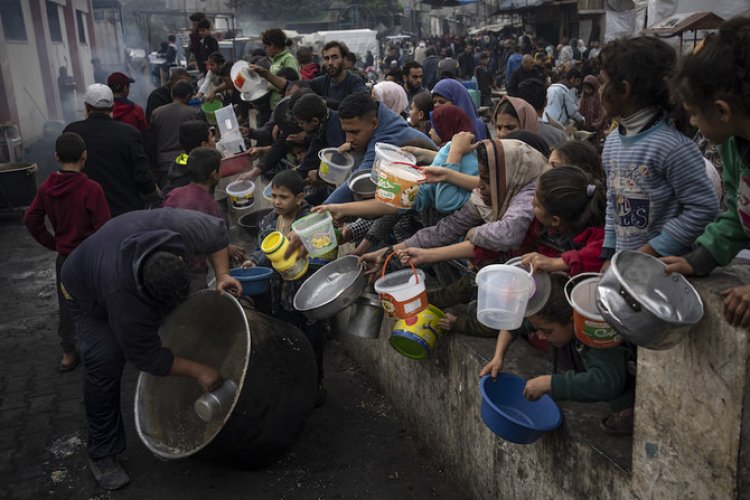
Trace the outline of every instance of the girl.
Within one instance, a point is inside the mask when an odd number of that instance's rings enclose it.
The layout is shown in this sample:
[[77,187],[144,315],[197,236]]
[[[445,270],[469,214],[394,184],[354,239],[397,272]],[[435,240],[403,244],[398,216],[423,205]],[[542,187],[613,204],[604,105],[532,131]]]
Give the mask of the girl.
[[[564,287],[569,277],[563,274],[553,273],[551,277],[551,294],[544,308],[536,314],[527,318],[537,335],[546,340],[552,345],[553,374],[538,376],[527,381],[523,395],[530,400],[536,400],[548,392],[554,400],[566,400],[588,402],[608,401],[615,412],[632,406],[634,398],[632,379],[628,378],[627,367],[629,349],[623,345],[607,349],[590,348],[575,339],[572,309],[564,296]],[[503,366],[505,356],[514,336],[509,332],[504,330],[499,333],[494,357],[480,372],[480,376],[490,375],[495,379]],[[605,428],[606,432],[621,434],[632,434],[632,419],[631,425],[613,429]]]
[[[750,213],[747,209],[750,192],[750,17],[737,17],[721,25],[718,36],[708,37],[703,44],[698,46],[692,55],[686,57],[674,80],[677,91],[685,109],[691,116],[691,121],[708,139],[717,144],[723,167],[726,209],[715,222],[707,226],[697,241],[697,248],[683,258],[667,256],[668,271],[700,276],[710,273],[714,267],[727,265],[750,241]],[[723,290],[726,319],[733,325],[750,326],[750,284]]]
[[424,134],[428,134],[431,127],[431,123],[429,119],[430,114],[433,110],[433,101],[432,96],[429,91],[424,91],[414,96],[410,109],[409,119],[411,126],[424,133]]
[[705,226],[713,221],[720,208],[706,173],[704,162],[696,146],[667,122],[667,113],[671,107],[667,78],[675,60],[675,50],[655,36],[613,40],[603,48],[599,56],[602,68],[600,75],[602,104],[609,115],[618,121],[620,127],[606,138],[603,151],[603,166],[607,175],[608,201],[603,256],[608,259],[619,250],[635,250],[654,255],[680,255],[688,251]]
[[583,129],[602,135],[609,127],[609,121],[602,105],[599,93],[599,82],[596,76],[592,75],[588,75],[584,77],[582,85],[582,93],[579,108],[580,113],[584,116],[585,120]]
[[473,126],[473,132],[478,140],[483,140],[489,137],[487,127],[482,120],[478,116],[476,107],[465,87],[457,81],[452,79],[443,79],[438,82],[432,90],[432,94],[435,106],[448,103],[454,104],[463,110],[472,122]]
[[522,99],[515,97],[506,96],[498,103],[493,116],[497,138],[503,138],[509,133],[518,130],[524,130],[537,133],[539,129],[537,113],[532,106]]
[[553,149],[549,157],[549,163],[554,168],[563,165],[576,165],[591,175],[598,180],[604,183],[604,173],[602,169],[601,157],[594,146],[588,143],[581,141],[572,140],[567,141]]

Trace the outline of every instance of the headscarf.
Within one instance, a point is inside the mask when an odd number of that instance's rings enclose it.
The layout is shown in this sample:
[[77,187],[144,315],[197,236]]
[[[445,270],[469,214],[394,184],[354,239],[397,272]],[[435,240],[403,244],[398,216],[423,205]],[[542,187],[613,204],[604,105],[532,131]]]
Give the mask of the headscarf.
[[435,86],[432,91],[433,96],[438,95],[443,97],[464,111],[473,124],[473,131],[478,141],[488,138],[486,124],[478,117],[476,107],[465,87],[457,81],[452,79],[441,79]]
[[504,215],[513,199],[526,185],[535,180],[543,173],[550,168],[545,157],[532,147],[520,141],[511,139],[491,139],[480,141],[486,146],[490,179],[491,206],[485,205],[478,188],[473,191],[470,200],[477,214],[486,222],[492,222],[500,220]]
[[447,104],[436,107],[430,114],[430,119],[433,128],[444,144],[450,141],[455,134],[462,131],[473,132],[473,125],[464,111],[460,108],[452,104]]
[[584,116],[586,123],[597,131],[602,130],[605,125],[605,117],[606,113],[601,104],[601,100],[599,92],[600,83],[597,77],[593,75],[588,75],[584,78],[583,83],[589,85],[593,88],[593,93],[589,95],[582,93],[579,109],[580,113]]
[[526,101],[518,97],[504,96],[501,101],[497,105],[493,114],[493,120],[496,116],[501,105],[506,101],[510,102],[514,109],[518,118],[520,129],[535,133],[539,131],[538,116],[535,109]]
[[524,130],[516,130],[506,135],[503,139],[515,139],[525,143],[534,148],[547,158],[550,156],[550,149],[548,143],[542,137],[535,133]]
[[378,101],[381,102],[395,113],[400,115],[406,111],[409,106],[407,95],[403,87],[392,81],[384,81],[376,84],[373,88],[373,98]]

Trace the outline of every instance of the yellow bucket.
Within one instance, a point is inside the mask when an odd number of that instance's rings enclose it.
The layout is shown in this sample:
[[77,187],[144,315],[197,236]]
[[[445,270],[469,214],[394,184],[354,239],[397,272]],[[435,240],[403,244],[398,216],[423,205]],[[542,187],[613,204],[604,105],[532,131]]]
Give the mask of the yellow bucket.
[[410,318],[399,320],[394,326],[389,342],[394,349],[401,354],[411,359],[423,359],[427,357],[438,341],[439,336],[443,333],[438,324],[445,314],[435,306],[429,305],[427,309]]

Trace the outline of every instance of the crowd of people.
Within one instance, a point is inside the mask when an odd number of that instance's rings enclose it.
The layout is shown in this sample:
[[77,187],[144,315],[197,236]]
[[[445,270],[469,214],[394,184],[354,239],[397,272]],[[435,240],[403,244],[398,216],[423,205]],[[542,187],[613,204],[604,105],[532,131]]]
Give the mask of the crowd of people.
[[[204,81],[198,87],[186,70],[173,70],[168,84],[152,92],[145,111],[127,98],[131,79],[123,73],[110,74],[106,84],[91,84],[85,95],[86,120],[70,123],[55,145],[61,169],[48,177],[24,218],[31,233],[43,246],[56,251],[63,372],[73,370],[82,358],[91,470],[102,488],[117,489],[128,483],[129,477],[115,457],[126,449],[120,409],[120,379],[125,361],[153,375],[193,376],[206,392],[222,383],[216,368],[178,357],[161,346],[157,332],[161,320],[193,291],[207,287],[209,263],[219,291],[240,294],[240,284],[227,273],[231,266],[269,266],[263,250],[232,245],[214,191],[220,179],[216,132],[191,101],[196,96],[233,105],[254,167],[239,178],[271,183],[273,209],[260,223],[262,231],[280,231],[290,242],[286,257],[305,251],[291,224],[309,212],[330,211],[340,231],[340,244],[348,243],[374,277],[392,253],[396,265],[414,264],[431,274],[429,302],[447,312],[439,324],[447,332],[498,338],[495,354],[479,375],[497,376],[511,342],[521,337],[553,356],[553,371],[528,380],[524,393],[531,400],[548,393],[556,400],[609,401],[613,413],[600,423],[604,432],[621,435],[632,433],[635,347],[625,343],[607,350],[584,346],[574,336],[572,310],[562,291],[566,280],[583,272],[602,272],[618,250],[634,250],[662,258],[671,272],[702,276],[731,261],[750,241],[750,17],[733,18],[684,57],[657,37],[633,37],[600,44],[572,40],[553,48],[540,39],[479,37],[471,42],[457,36],[423,41],[408,55],[391,46],[382,62],[383,81],[371,86],[344,42],[329,41],[319,54],[293,45],[280,28],[262,33],[264,51],[248,57],[249,68],[267,81],[271,92],[256,101],[244,101],[229,76],[231,65],[217,50],[205,15],[191,16],[195,29],[190,48]],[[346,184],[331,186],[320,177],[318,153],[328,147],[355,157],[354,171],[373,169],[376,143],[394,145],[414,155],[425,178],[411,209],[398,209],[374,199],[358,199]],[[495,331],[477,321],[475,270],[519,256],[536,271],[551,273],[551,297],[518,331]],[[319,381],[318,405],[324,403],[323,372],[324,323],[308,320],[293,307],[294,292],[317,268],[294,280],[275,277],[269,295],[257,302],[259,309],[284,318],[305,333],[316,353]],[[750,284],[725,290],[725,315],[733,325],[750,326]],[[718,162],[708,162],[706,145],[718,148]],[[488,124],[480,111],[491,106]]]

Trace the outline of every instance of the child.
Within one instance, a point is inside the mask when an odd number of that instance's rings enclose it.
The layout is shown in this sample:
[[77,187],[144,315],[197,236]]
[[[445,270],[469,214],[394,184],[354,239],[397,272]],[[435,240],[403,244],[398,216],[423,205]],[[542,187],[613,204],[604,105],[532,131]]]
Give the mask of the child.
[[167,185],[161,193],[166,196],[173,189],[188,185],[190,181],[187,168],[189,154],[198,147],[215,149],[216,145],[215,137],[211,125],[204,121],[200,120],[189,120],[182,123],[179,128],[179,140],[180,144],[184,149],[184,153],[180,154],[175,160],[168,173]]
[[599,56],[602,68],[600,76],[602,104],[607,114],[617,120],[619,127],[606,138],[603,153],[603,165],[607,177],[608,193],[607,216],[602,257],[608,261],[617,250],[636,250],[656,256],[684,254],[718,213],[719,205],[707,176],[704,162],[697,147],[668,123],[666,117],[670,104],[667,78],[675,60],[675,50],[655,36],[613,40],[603,48]]
[[[61,165],[61,169],[51,174],[42,184],[24,217],[24,221],[31,235],[41,244],[47,248],[58,252],[56,263],[56,283],[59,311],[58,333],[60,337],[63,356],[57,367],[60,372],[68,372],[74,369],[79,362],[75,341],[75,328],[67,310],[60,287],[59,276],[62,265],[69,254],[85,239],[97,230],[111,218],[110,211],[102,187],[81,172],[87,159],[86,146],[82,138],[77,134],[68,132],[59,136],[56,142],[56,159]],[[50,220],[54,235],[50,233],[45,225],[45,215]]]
[[[707,226],[697,241],[697,248],[683,257],[667,257],[668,271],[700,276],[710,273],[714,267],[726,265],[750,242],[750,214],[747,207],[750,199],[750,103],[748,97],[750,86],[750,17],[737,17],[721,25],[718,36],[709,37],[692,55],[686,57],[675,79],[676,88],[685,109],[691,116],[691,121],[710,140],[718,146],[723,168],[726,209],[715,222]],[[723,290],[726,319],[733,325],[750,326],[750,284]]]
[[574,165],[579,167],[586,172],[590,174],[596,179],[604,183],[604,173],[602,169],[602,165],[601,158],[595,147],[589,143],[575,140],[571,140],[564,142],[553,149],[549,156],[549,163],[554,168],[563,165]]
[[[307,275],[296,281],[282,281],[277,274],[272,282],[270,307],[259,306],[260,310],[274,315],[301,329],[310,342],[315,353],[319,379],[317,407],[325,402],[326,392],[323,386],[323,353],[325,337],[323,322],[308,320],[292,306],[294,296],[303,282],[312,272],[308,271]],[[278,231],[288,237],[291,232],[291,224],[296,220],[308,214],[311,208],[305,200],[304,190],[305,184],[304,180],[296,171],[285,170],[276,174],[272,180],[272,188],[273,210],[261,220],[259,230],[259,240],[274,231]],[[261,249],[257,248],[243,264],[243,267],[254,266],[273,267]]]
[[479,61],[479,64],[475,69],[474,75],[476,79],[480,93],[480,105],[483,106],[488,107],[492,105],[492,75],[488,68],[489,62],[489,55],[486,51],[481,54]]
[[[610,433],[623,435],[632,433],[633,380],[628,377],[627,364],[630,353],[629,349],[622,345],[607,349],[597,349],[584,345],[575,338],[572,308],[567,301],[563,290],[569,276],[554,272],[551,277],[551,293],[546,305],[536,314],[527,318],[539,337],[547,340],[552,346],[553,374],[538,376],[527,381],[523,395],[530,400],[536,400],[548,392],[553,399],[589,402],[608,401],[615,412],[630,408],[631,418],[629,424],[605,430]],[[502,368],[505,355],[515,336],[504,330],[499,333],[494,357],[480,372],[480,376],[490,374],[494,379]]]
[[[210,147],[199,147],[192,150],[188,158],[186,172],[191,184],[171,190],[164,201],[163,207],[180,208],[198,211],[219,218],[223,218],[221,208],[213,196],[213,192],[220,179],[219,169],[222,156],[217,150]],[[193,276],[191,284],[191,292],[207,288],[207,275],[208,267],[206,262],[207,256],[195,256],[191,266]],[[230,244],[229,249],[230,257],[240,262],[245,258],[244,251],[240,247]]]
[[221,98],[220,94],[229,88],[225,80],[229,68],[225,68],[227,65],[224,57],[219,51],[209,54],[206,64],[207,73],[197,92],[197,97],[210,101],[216,98]]
[[413,97],[409,115],[410,125],[426,135],[428,134],[431,128],[430,115],[433,110],[433,98],[429,91],[423,91]]

